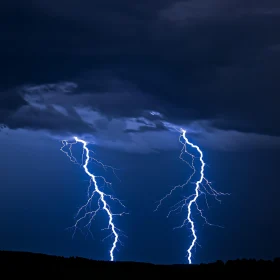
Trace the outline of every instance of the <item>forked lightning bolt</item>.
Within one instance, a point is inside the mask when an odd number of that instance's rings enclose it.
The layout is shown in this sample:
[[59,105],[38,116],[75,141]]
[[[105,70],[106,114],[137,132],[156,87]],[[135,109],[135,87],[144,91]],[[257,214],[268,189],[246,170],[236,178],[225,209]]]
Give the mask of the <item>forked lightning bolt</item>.
[[[224,193],[218,192],[212,187],[210,182],[206,179],[204,174],[205,168],[205,163],[203,157],[203,153],[199,147],[190,142],[186,136],[186,130],[181,129],[181,133],[179,139],[180,143],[182,143],[183,147],[180,154],[180,159],[189,165],[193,172],[192,173],[186,182],[181,185],[178,185],[172,188],[170,192],[159,201],[155,210],[156,212],[165,199],[172,195],[174,191],[179,188],[183,188],[188,185],[195,174],[196,170],[194,164],[195,156],[187,150],[187,146],[191,147],[197,151],[199,155],[200,166],[199,179],[195,182],[195,186],[194,193],[180,201],[173,206],[171,208],[167,216],[168,218],[172,212],[181,211],[186,207],[187,209],[187,217],[180,226],[174,228],[182,228],[188,224],[190,225],[192,240],[187,252],[188,263],[191,264],[192,262],[192,251],[194,247],[197,243],[197,238],[194,220],[193,221],[192,214],[192,210],[194,205],[201,216],[207,225],[214,225],[209,223],[201,210],[198,205],[198,199],[200,195],[204,195],[207,207],[208,205],[207,198],[207,194],[214,196],[217,201],[221,202],[218,198],[219,195],[229,195],[228,193]],[[192,157],[191,164],[183,158],[183,154],[187,154]]]
[[[65,140],[62,141],[63,146],[61,147],[61,151],[65,153],[74,164],[79,164],[77,160],[72,153],[72,147],[74,144],[81,143],[83,148],[82,159],[83,163],[82,164],[84,171],[90,178],[90,183],[88,187],[88,199],[86,203],[78,211],[76,217],[77,219],[73,227],[74,231],[73,236],[75,235],[77,229],[80,229],[80,224],[86,220],[86,223],[83,227],[88,229],[90,233],[90,227],[93,220],[99,211],[105,211],[108,217],[108,225],[107,229],[111,230],[111,234],[105,238],[113,235],[113,242],[112,246],[110,250],[110,260],[114,262],[114,252],[117,246],[120,241],[119,236],[121,232],[115,225],[114,220],[114,216],[121,216],[129,213],[123,212],[118,214],[112,213],[110,206],[108,201],[116,201],[123,207],[125,207],[120,200],[102,191],[100,187],[97,182],[97,179],[100,178],[106,185],[110,185],[103,176],[97,176],[90,172],[88,168],[89,162],[93,160],[104,168],[111,168],[114,172],[114,168],[113,168],[102,163],[89,155],[93,153],[88,147],[86,141],[82,140],[74,136],[75,142],[69,142]],[[97,208],[94,210],[91,209],[92,200],[96,194],[98,197],[97,204]],[[65,151],[65,146],[69,146],[67,151]],[[85,211],[84,215],[80,215],[82,211]],[[91,191],[92,184],[94,189]]]

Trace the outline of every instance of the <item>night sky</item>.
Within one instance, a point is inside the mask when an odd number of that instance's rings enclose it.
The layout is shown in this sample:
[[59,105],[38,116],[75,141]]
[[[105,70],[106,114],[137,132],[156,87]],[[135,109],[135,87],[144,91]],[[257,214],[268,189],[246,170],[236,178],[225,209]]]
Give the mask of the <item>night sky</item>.
[[[209,222],[223,227],[207,226],[194,210],[198,240],[193,256],[193,263],[242,258],[271,259],[280,255],[279,159],[280,155],[279,97],[280,49],[280,6],[277,0],[255,1],[233,0],[144,1],[112,0],[95,1],[87,0],[10,0],[0,4],[0,120],[1,125],[0,134],[0,250],[18,250],[65,256],[78,256],[101,260],[109,260],[109,251],[112,241],[102,229],[106,226],[106,216],[101,212],[91,226],[93,238],[77,232],[72,240],[72,231],[66,229],[74,224],[76,211],[86,202],[88,178],[81,167],[72,163],[60,150],[62,140],[77,136],[88,141],[97,159],[116,168],[117,178],[110,170],[106,171],[96,164],[90,163],[91,170],[98,175],[104,175],[112,184],[112,188],[104,189],[123,201],[130,215],[115,218],[117,225],[124,233],[115,255],[116,260],[138,261],[167,264],[187,263],[186,253],[191,241],[189,225],[182,229],[172,230],[186,218],[186,211],[165,218],[171,206],[193,192],[194,183],[177,191],[154,213],[156,202],[171,190],[173,186],[184,183],[191,173],[190,167],[179,159],[182,146],[179,141],[180,134],[175,128],[185,128],[189,139],[203,150],[206,163],[206,175],[216,190],[232,194],[221,198],[221,203],[208,196],[209,210],[201,196],[200,204]],[[72,150],[81,162],[82,146],[78,144]],[[115,212],[123,211],[116,206]]]

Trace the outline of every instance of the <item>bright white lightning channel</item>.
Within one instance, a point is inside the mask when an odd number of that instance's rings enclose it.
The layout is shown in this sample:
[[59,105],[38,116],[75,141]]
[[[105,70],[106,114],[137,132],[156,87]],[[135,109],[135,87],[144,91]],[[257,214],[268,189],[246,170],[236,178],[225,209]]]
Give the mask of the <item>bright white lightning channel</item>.
[[[188,263],[192,265],[192,251],[196,244],[197,246],[197,238],[195,226],[195,223],[192,217],[192,210],[194,205],[201,216],[207,225],[222,227],[220,226],[209,223],[204,215],[202,210],[198,207],[198,199],[200,195],[204,195],[207,207],[209,207],[207,200],[207,194],[213,196],[217,201],[222,202],[218,198],[218,196],[223,195],[229,195],[228,193],[224,193],[218,192],[212,187],[210,182],[206,179],[204,174],[205,168],[205,163],[203,157],[203,153],[199,147],[190,142],[186,136],[186,130],[180,129],[181,133],[179,139],[180,143],[182,143],[183,147],[180,154],[180,159],[189,165],[193,172],[192,173],[186,182],[181,185],[178,185],[172,188],[170,192],[159,201],[155,210],[156,212],[165,199],[172,195],[174,191],[179,188],[183,188],[190,183],[192,179],[196,172],[194,164],[195,156],[187,150],[187,146],[189,146],[197,151],[199,155],[199,160],[201,165],[199,175],[200,173],[199,179],[195,182],[195,186],[194,193],[180,201],[171,207],[171,209],[168,214],[167,218],[174,212],[178,211],[181,212],[185,208],[187,208],[187,217],[180,226],[174,228],[182,228],[188,224],[190,225],[192,240],[187,252]],[[187,154],[192,157],[191,164],[183,158],[183,154]]]
[[[98,177],[107,185],[112,185],[102,176],[96,176],[89,171],[88,166],[90,161],[94,161],[99,164],[105,169],[109,168],[113,170],[113,173],[115,169],[113,167],[105,165],[101,162],[90,156],[90,153],[94,153],[88,148],[86,141],[82,140],[74,136],[75,142],[69,142],[66,140],[61,141],[63,145],[60,150],[65,153],[72,162],[76,164],[79,164],[75,157],[73,156],[72,151],[72,145],[79,143],[81,143],[83,147],[83,151],[82,156],[83,161],[82,166],[85,172],[90,178],[90,183],[88,187],[88,199],[86,203],[79,209],[76,215],[77,220],[72,228],[74,228],[73,237],[75,234],[77,229],[81,229],[80,226],[81,222],[86,221],[86,223],[83,227],[87,229],[91,234],[90,227],[93,220],[99,211],[105,211],[108,217],[108,225],[107,229],[111,231],[110,235],[105,238],[112,236],[113,238],[113,242],[110,251],[110,260],[114,262],[114,252],[116,248],[118,243],[120,243],[119,237],[121,233],[120,229],[115,226],[114,220],[114,216],[121,216],[129,213],[123,212],[118,214],[112,213],[111,208],[108,201],[117,201],[121,206],[125,208],[125,207],[121,201],[113,196],[105,193],[101,190],[97,182]],[[91,208],[92,201],[95,195],[98,195],[97,209],[93,210]],[[64,150],[67,145],[68,147],[68,152]],[[85,211],[84,215],[80,215],[82,211]],[[93,186],[93,190],[91,190],[92,184]]]

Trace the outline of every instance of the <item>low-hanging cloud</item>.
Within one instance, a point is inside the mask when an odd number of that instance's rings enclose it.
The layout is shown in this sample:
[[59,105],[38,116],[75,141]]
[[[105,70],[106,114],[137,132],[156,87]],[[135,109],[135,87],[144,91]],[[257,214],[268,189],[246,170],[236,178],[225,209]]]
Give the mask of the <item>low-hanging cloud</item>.
[[[102,93],[86,91],[79,91],[78,84],[71,82],[25,86],[16,89],[13,94],[23,99],[22,105],[9,110],[1,120],[4,125],[2,129],[6,126],[10,129],[22,129],[44,133],[58,140],[72,137],[78,135],[98,145],[130,152],[147,152],[177,149],[178,145],[176,140],[181,127],[185,128],[193,139],[205,147],[224,150],[232,150],[249,147],[263,147],[269,145],[274,147],[280,145],[280,138],[254,133],[246,133],[234,130],[219,129],[217,120],[205,120],[166,118],[164,113],[153,110],[158,101],[146,94],[139,92],[108,92]],[[168,106],[162,106],[163,111],[168,111]]]

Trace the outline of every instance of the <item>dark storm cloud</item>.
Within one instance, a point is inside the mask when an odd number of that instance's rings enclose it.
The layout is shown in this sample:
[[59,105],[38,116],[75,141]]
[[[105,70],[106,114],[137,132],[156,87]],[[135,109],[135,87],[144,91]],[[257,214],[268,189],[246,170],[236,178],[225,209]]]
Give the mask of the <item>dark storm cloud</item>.
[[15,110],[21,107],[22,106],[27,104],[20,96],[16,94],[12,91],[9,92],[1,93],[0,94],[0,111],[3,110],[7,111],[11,110]]
[[131,152],[148,152],[173,149],[177,149],[177,138],[181,127],[187,129],[189,135],[198,143],[211,148],[227,150],[239,149],[245,147],[259,147],[269,144],[272,148],[280,145],[280,138],[257,134],[251,134],[230,130],[222,130],[214,127],[215,121],[207,120],[195,120],[190,118],[181,120],[168,119],[160,112],[148,110],[149,106],[155,108],[157,104],[152,102],[153,98],[148,95],[136,91],[131,93],[111,92],[104,93],[79,91],[77,84],[69,82],[65,83],[25,86],[16,90],[18,94],[27,103],[16,110],[10,110],[3,123],[10,129],[24,129],[30,131],[37,131],[45,133],[58,140],[80,136],[87,140],[99,145]]
[[[19,96],[26,102],[21,107],[9,112],[2,121],[9,129],[22,129],[47,133],[48,135],[57,139],[71,138],[75,135],[79,135],[100,145],[129,151],[148,152],[155,150],[156,139],[151,141],[152,135],[136,136],[135,132],[144,132],[145,128],[148,133],[148,128],[153,128],[150,132],[158,132],[164,128],[158,121],[163,117],[156,112],[148,112],[147,107],[155,107],[151,102],[151,98],[137,92],[109,92],[105,93],[80,91],[77,84],[68,82],[62,83],[38,85],[30,85],[15,89],[14,94]],[[129,106],[129,110],[125,109]],[[170,145],[162,145],[165,147]]]
[[124,132],[129,133],[145,132],[150,131],[167,131],[168,129],[164,124],[160,122],[161,123],[155,123],[154,126],[141,126],[137,129],[128,129],[124,130]]
[[[29,108],[25,118],[32,114],[44,120],[47,112],[55,119],[57,113],[61,115],[61,125],[57,128],[64,126],[71,130],[64,122],[63,118],[69,120],[70,116],[78,122],[72,127],[73,133],[81,120],[89,125],[91,129],[112,129],[112,123],[126,134],[114,132],[125,139],[136,130],[144,135],[148,131],[160,132],[166,128],[162,121],[150,120],[152,110],[161,112],[164,116],[164,120],[172,124],[190,126],[196,121],[196,129],[207,135],[222,132],[235,135],[250,135],[255,139],[259,135],[263,137],[280,136],[280,127],[274,124],[279,122],[278,110],[280,86],[278,80],[279,65],[280,60],[278,28],[280,24],[278,1],[256,1],[248,3],[240,0],[230,1],[215,0],[177,1],[149,1],[135,4],[130,1],[103,1],[97,4],[88,0],[66,2],[58,0],[28,2],[19,9],[15,10],[16,0],[7,7],[2,9],[4,31],[2,35],[2,49],[1,56],[5,70],[1,70],[1,86],[6,94],[6,89],[28,83],[40,85],[55,84],[61,80],[72,81],[77,87],[51,98],[52,102],[44,100],[43,104],[57,104],[56,109],[41,109],[36,106],[37,114]],[[144,117],[154,124],[139,124],[138,117]],[[34,121],[39,126],[53,128],[46,121]],[[62,115],[62,110],[66,110],[68,116]],[[18,99],[18,102],[26,102],[26,99]],[[129,122],[135,127],[127,127]]]
[[25,106],[15,113],[12,117],[8,118],[7,123],[10,129],[22,128],[34,130],[47,130],[53,133],[62,135],[66,132],[69,133],[73,131],[75,133],[85,133],[89,132],[94,133],[95,130],[88,124],[87,125],[79,118],[74,118],[71,116],[65,116],[51,106],[45,109],[46,110],[30,107],[32,106]]

